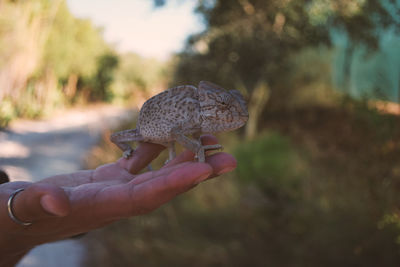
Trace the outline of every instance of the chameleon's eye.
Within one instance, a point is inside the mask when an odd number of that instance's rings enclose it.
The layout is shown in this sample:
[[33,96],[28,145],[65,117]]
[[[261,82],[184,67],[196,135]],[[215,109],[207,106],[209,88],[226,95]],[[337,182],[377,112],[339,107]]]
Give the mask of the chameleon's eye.
[[228,105],[232,102],[232,98],[228,95],[224,95],[221,99],[221,102],[219,102],[223,105]]

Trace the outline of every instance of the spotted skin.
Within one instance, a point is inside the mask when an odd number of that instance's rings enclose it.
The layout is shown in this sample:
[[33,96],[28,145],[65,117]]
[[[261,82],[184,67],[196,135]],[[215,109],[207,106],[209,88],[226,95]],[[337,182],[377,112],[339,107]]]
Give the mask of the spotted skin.
[[[242,127],[248,119],[248,113],[246,103],[239,91],[235,90],[228,91],[210,82],[202,81],[197,88],[190,85],[179,86],[165,90],[159,94],[154,96],[145,102],[140,111],[137,126],[137,128],[118,132],[111,135],[111,141],[124,151],[124,157],[129,157],[133,151],[127,143],[132,141],[143,142],[148,142],[160,144],[167,146],[170,150],[170,159],[174,158],[174,142],[176,141],[195,153],[200,162],[204,162],[205,158],[204,154],[206,150],[219,149],[221,145],[213,145],[203,146],[199,139],[200,133],[214,133],[230,131]],[[191,139],[186,135],[194,135],[197,139]]]

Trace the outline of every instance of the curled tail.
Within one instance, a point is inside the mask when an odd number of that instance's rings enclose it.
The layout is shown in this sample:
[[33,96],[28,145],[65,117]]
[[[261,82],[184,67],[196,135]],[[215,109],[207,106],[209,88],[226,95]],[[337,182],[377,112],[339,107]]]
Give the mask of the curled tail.
[[131,142],[136,142],[143,141],[143,137],[140,133],[139,129],[137,128],[135,129],[131,129],[118,132],[115,133],[110,136],[110,140],[115,144],[123,151],[124,151],[124,157],[129,157],[132,153],[133,151],[131,147],[128,143]]
[[118,132],[112,134],[110,138],[110,139],[113,143],[122,142],[142,141],[143,141],[143,137],[140,133],[139,129],[135,128],[137,129],[131,129],[125,130]]

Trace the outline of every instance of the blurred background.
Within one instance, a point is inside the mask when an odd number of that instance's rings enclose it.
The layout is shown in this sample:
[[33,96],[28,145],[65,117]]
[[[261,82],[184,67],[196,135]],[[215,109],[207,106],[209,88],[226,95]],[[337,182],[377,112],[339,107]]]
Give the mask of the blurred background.
[[[0,167],[10,170],[31,154],[25,139],[32,139],[31,132],[46,136],[46,140],[77,142],[73,134],[54,137],[63,129],[86,129],[86,119],[79,125],[71,123],[84,116],[115,114],[105,128],[95,128],[96,133],[85,150],[78,152],[79,168],[91,168],[117,159],[122,153],[108,141],[109,134],[117,130],[135,127],[136,112],[147,98],[169,87],[184,84],[197,85],[200,80],[209,80],[224,87],[239,89],[248,99],[250,118],[244,129],[218,135],[221,144],[238,159],[238,167],[235,172],[205,183],[148,215],[129,219],[90,233],[79,240],[84,252],[79,258],[80,266],[400,266],[400,0],[158,0],[150,1],[0,0],[0,125],[3,129],[0,142]],[[72,166],[59,161],[55,171],[73,171]],[[153,166],[160,167],[167,156],[163,153]],[[46,121],[45,126],[35,132],[36,123]],[[61,122],[63,126],[52,128],[48,126]],[[35,167],[44,164],[36,160]],[[15,157],[15,150],[23,153]]]

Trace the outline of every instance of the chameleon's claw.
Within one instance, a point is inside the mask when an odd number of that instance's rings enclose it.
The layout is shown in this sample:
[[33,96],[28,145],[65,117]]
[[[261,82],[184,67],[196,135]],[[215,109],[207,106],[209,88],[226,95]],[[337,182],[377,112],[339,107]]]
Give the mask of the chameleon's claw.
[[205,162],[205,152],[213,150],[221,150],[224,148],[219,144],[216,144],[212,145],[207,145],[201,146],[201,147],[197,153],[196,152],[195,159],[199,160],[197,161],[199,162]]
[[219,150],[223,150],[223,146],[219,144],[216,144],[212,145],[207,145],[203,146],[204,151]]
[[134,150],[131,148],[129,150],[125,150],[123,153],[123,156],[126,160],[127,159],[132,156]]

